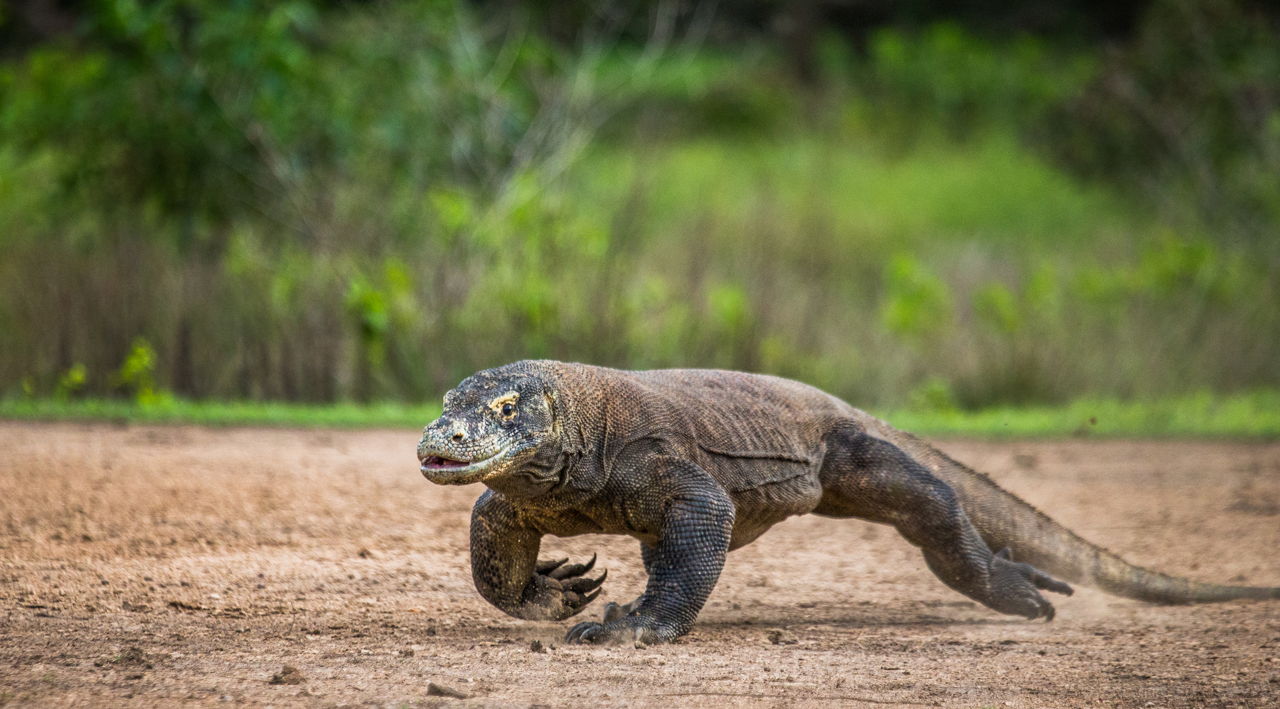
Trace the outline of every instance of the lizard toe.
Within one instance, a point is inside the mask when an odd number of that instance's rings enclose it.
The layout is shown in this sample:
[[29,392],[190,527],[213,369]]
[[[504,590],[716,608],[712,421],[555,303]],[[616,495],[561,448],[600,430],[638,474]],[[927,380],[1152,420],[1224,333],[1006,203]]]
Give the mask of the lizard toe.
[[553,578],[560,580],[565,579],[570,577],[581,576],[592,570],[598,558],[594,553],[590,560],[584,563],[580,563],[559,565],[546,573]]
[[542,575],[549,575],[555,570],[568,562],[567,556],[566,558],[538,561],[535,566],[535,573]]
[[602,622],[609,623],[616,621],[626,616],[639,607],[642,598],[638,598],[627,604],[619,604],[615,602],[610,602],[606,604],[603,611]]
[[602,642],[608,638],[603,624],[591,621],[586,621],[577,624],[571,628],[566,634],[564,641],[570,644],[596,644]]
[[599,578],[593,579],[585,577],[580,577],[563,580],[561,582],[562,587],[567,590],[583,594],[596,590],[601,586],[607,577],[607,571],[604,571]]

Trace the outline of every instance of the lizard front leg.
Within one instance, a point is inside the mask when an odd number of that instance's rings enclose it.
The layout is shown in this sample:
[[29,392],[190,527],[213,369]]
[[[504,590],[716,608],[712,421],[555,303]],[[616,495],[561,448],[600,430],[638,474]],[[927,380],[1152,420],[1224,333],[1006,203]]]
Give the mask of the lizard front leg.
[[500,495],[487,490],[477,501],[473,509],[471,524],[471,554],[473,581],[480,594],[497,608],[514,617],[532,620],[562,620],[577,614],[597,597],[606,574],[594,579],[585,576],[593,568],[595,557],[583,564],[569,564],[564,560],[538,562],[537,557],[541,536],[540,532],[520,523],[515,509]]
[[614,641],[627,641],[646,644],[673,640],[689,630],[718,579],[729,547],[735,514],[733,502],[719,485],[699,467],[687,461],[663,456],[650,461],[653,483],[633,498],[638,518],[649,520],[658,533],[658,540],[646,554],[646,566],[650,575],[644,594],[633,604],[622,607],[627,613],[608,613],[606,623],[586,622],[574,626],[566,636],[566,643],[602,643]]
[[[603,612],[603,622],[607,623],[620,618],[637,609],[645,599],[643,594],[628,603],[622,604],[610,601],[605,606]],[[654,547],[643,542],[640,544],[641,550],[641,555],[646,575],[652,576],[656,551]]]

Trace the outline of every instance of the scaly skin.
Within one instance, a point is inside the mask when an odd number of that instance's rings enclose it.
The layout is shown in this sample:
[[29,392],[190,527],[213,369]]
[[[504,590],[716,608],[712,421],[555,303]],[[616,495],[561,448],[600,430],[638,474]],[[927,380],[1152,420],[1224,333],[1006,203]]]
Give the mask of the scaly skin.
[[1037,568],[1120,595],[1169,603],[1280,597],[1280,589],[1205,584],[1143,570],[1080,538],[992,482],[913,437],[815,388],[782,378],[716,370],[627,371],[548,361],[524,361],[476,373],[446,395],[443,416],[425,428],[417,450],[423,474],[435,484],[483,483],[489,488],[477,501],[472,514],[471,551],[474,583],[481,595],[505,613],[524,619],[561,620],[574,616],[595,599],[605,576],[589,577],[594,562],[538,561],[540,540],[543,535],[624,534],[638,539],[649,580],[644,593],[630,604],[607,604],[602,622],[579,622],[566,635],[567,642],[665,642],[687,633],[714,586],[729,551],[747,544],[783,518],[807,513],[888,523],[922,550],[927,566],[949,587],[1001,613],[1052,620],[1055,608],[1039,591],[1071,594],[1071,587]]

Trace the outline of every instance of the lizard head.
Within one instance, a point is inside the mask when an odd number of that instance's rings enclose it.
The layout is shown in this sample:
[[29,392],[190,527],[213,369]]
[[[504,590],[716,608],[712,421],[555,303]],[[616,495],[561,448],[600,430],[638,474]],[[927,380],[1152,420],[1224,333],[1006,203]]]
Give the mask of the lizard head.
[[553,402],[550,390],[540,373],[518,363],[474,374],[445,394],[442,416],[424,428],[417,450],[421,473],[430,481],[439,484],[462,485],[478,482],[528,494],[544,491],[556,483],[560,455]]

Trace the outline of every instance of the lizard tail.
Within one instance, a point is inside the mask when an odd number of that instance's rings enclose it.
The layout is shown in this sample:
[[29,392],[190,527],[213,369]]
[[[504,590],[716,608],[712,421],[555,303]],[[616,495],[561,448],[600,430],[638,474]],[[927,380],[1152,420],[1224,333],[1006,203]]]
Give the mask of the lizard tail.
[[1152,602],[1170,604],[1214,602],[1238,599],[1280,599],[1280,587],[1254,587],[1211,584],[1168,575],[1133,565],[1112,552],[1087,541],[1027,503],[1000,487],[987,476],[960,464],[921,440],[885,425],[876,433],[905,451],[958,491],[965,512],[992,549],[1011,548],[1015,560],[1028,563],[1068,581],[1095,587],[1114,595]]

